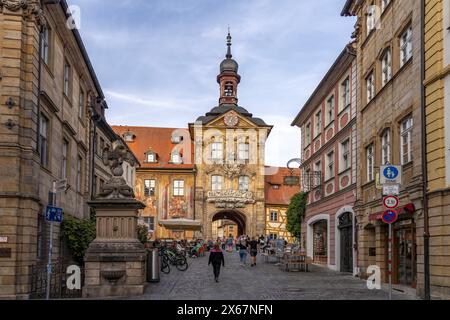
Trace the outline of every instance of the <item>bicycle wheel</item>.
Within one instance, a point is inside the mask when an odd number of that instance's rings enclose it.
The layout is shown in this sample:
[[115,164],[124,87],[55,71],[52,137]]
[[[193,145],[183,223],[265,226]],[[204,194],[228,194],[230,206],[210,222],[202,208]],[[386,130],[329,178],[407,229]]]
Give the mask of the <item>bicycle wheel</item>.
[[161,260],[161,272],[163,272],[165,274],[169,274],[171,270],[170,271],[170,266],[167,260],[163,257]]
[[177,260],[176,267],[179,271],[186,271],[188,268],[188,264],[186,258],[180,258]]

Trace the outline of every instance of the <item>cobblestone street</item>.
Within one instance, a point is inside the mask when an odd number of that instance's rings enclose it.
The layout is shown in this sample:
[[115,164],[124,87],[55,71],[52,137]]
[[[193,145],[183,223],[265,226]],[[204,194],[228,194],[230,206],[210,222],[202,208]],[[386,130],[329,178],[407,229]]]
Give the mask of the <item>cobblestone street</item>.
[[[259,256],[259,264],[253,268],[248,265],[244,267],[240,266],[238,254],[234,252],[225,254],[225,268],[222,268],[220,282],[215,284],[211,268],[207,264],[207,257],[196,259],[189,259],[189,269],[185,272],[181,272],[173,268],[169,275],[161,274],[161,283],[149,284],[144,297],[136,297],[132,299],[165,300],[344,300],[349,299],[366,300],[370,299],[377,300],[388,299],[388,292],[384,290],[368,290],[364,281],[347,274],[337,273],[313,266],[310,273],[298,272],[289,273],[281,271],[277,265],[264,263],[263,259]],[[393,298],[397,300],[406,300],[415,299],[414,296],[394,291]]]

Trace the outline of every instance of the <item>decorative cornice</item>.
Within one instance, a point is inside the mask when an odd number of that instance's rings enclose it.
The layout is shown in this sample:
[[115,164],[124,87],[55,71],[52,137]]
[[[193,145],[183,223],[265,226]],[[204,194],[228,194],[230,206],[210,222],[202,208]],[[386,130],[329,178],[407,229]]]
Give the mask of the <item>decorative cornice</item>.
[[37,23],[40,27],[46,24],[43,11],[41,7],[36,3],[32,3],[30,4],[28,0],[0,0],[0,12],[4,9],[14,12],[16,12],[22,9],[25,15],[34,17]]

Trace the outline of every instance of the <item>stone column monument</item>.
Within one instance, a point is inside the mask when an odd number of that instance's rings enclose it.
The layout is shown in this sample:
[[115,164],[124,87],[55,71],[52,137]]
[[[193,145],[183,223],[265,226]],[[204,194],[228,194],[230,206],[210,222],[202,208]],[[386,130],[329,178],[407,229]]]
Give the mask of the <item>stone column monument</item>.
[[108,148],[104,149],[103,158],[104,164],[110,167],[113,177],[105,185],[95,200],[88,203],[96,212],[96,238],[89,247],[85,255],[85,285],[83,289],[83,298],[120,296],[143,295],[146,281],[145,275],[146,253],[143,245],[139,242],[137,233],[138,211],[146,206],[135,199],[133,190],[122,177],[123,173],[122,163],[126,161],[133,165],[134,159],[130,151],[119,141],[112,151]]

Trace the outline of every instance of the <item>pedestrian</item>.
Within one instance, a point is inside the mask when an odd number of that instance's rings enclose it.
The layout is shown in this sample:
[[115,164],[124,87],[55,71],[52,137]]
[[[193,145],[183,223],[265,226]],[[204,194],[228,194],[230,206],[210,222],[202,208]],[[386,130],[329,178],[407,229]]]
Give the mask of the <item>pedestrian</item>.
[[219,278],[221,266],[225,267],[224,255],[221,249],[220,248],[220,244],[216,243],[210,253],[208,265],[212,264],[213,268],[214,277],[216,282],[219,282]]
[[258,242],[254,236],[250,242],[249,242],[251,261],[252,259],[251,267],[256,266],[257,257],[258,251]]
[[238,242],[237,247],[239,251],[241,266],[245,266],[246,264],[247,255],[248,251],[248,243],[247,243],[245,238],[243,238]]

